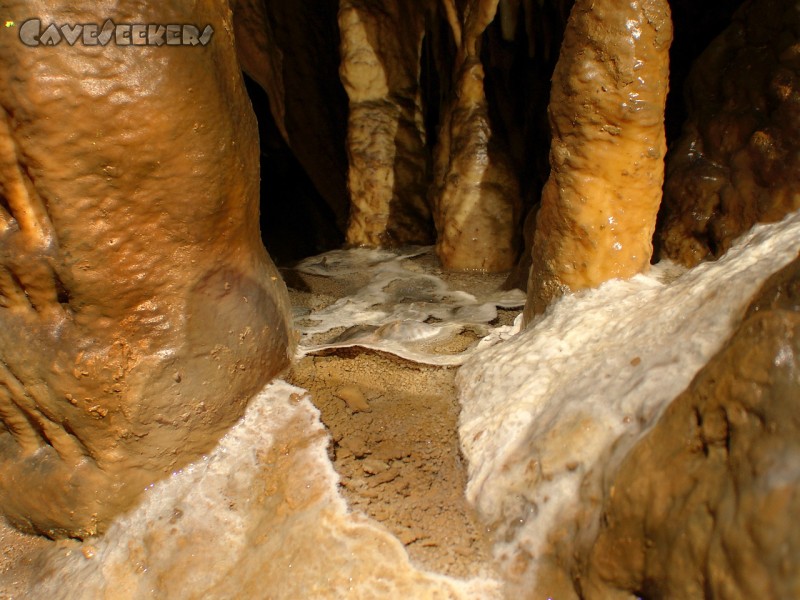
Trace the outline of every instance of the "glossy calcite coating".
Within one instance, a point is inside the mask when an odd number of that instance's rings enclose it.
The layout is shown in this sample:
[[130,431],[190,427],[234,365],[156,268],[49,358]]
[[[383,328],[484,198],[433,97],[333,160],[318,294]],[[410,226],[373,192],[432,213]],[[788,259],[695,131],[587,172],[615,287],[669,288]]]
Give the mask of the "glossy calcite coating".
[[6,2],[4,18],[20,23],[34,14],[45,23],[93,23],[110,17],[117,23],[187,23],[214,27],[213,37],[207,46],[88,46],[81,44],[31,48],[21,44],[14,28],[3,28],[0,44],[0,386],[0,509],[17,526],[53,535],[85,536],[100,531],[113,515],[128,507],[144,487],[210,449],[221,434],[242,415],[248,399],[289,362],[288,304],[285,289],[260,240],[258,225],[258,143],[255,119],[245,93],[233,45],[230,9],[223,0],[134,3],[40,1]]
[[668,52],[672,36],[669,6],[665,0],[579,0],[572,9],[553,81],[549,110],[553,138],[550,151],[551,173],[543,191],[541,206],[537,216],[525,318],[527,322],[543,311],[551,300],[562,293],[592,287],[612,278],[629,277],[646,269],[652,254],[652,237],[662,192],[664,155],[666,150],[663,121],[668,82]]
[[436,251],[444,267],[449,269],[495,272],[511,270],[518,255],[518,227],[521,211],[519,183],[507,152],[498,144],[493,132],[484,85],[484,68],[480,59],[480,38],[496,15],[498,0],[470,0],[463,5],[452,0],[441,0],[457,47],[454,68],[454,89],[444,111],[434,158],[434,179],[431,193],[437,236]]
[[347,141],[348,163],[348,187],[351,202],[347,238],[348,244],[373,247],[432,242],[431,215],[427,200],[427,172],[425,138],[419,80],[426,7],[429,2],[409,2],[402,0],[340,0],[338,18],[341,41],[340,78],[349,98],[349,111]]

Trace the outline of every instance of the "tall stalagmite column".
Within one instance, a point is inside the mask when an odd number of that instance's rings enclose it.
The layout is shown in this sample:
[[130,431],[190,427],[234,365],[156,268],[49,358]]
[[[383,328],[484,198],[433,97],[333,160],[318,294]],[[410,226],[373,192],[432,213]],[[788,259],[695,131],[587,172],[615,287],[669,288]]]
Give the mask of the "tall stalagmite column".
[[381,246],[409,243],[427,243],[431,242],[430,213],[426,198],[427,174],[425,139],[419,84],[421,52],[427,2],[364,0],[341,0],[339,14],[341,38],[341,56],[340,77],[350,100],[347,142],[349,164],[348,181],[351,203],[347,242],[354,245]]
[[432,195],[437,236],[437,253],[444,267],[457,270],[504,271],[512,268],[517,257],[519,237],[518,226],[521,208],[518,180],[509,158],[493,138],[484,85],[484,69],[480,59],[480,37],[496,15],[498,0],[469,0],[461,13],[454,0],[441,0],[454,36],[457,49],[454,70],[454,91],[444,114],[435,153],[434,178]]
[[[261,244],[259,230],[259,172],[257,127],[236,59],[227,0],[167,0],[157,3],[120,3],[113,0],[22,0],[3,3],[8,24],[0,36],[0,511],[19,527],[54,535],[95,535],[117,513],[128,508],[148,484],[173,472],[208,450],[243,413],[250,397],[289,362],[290,348],[288,296],[278,273]],[[197,25],[169,42],[143,44],[125,45],[125,35],[113,32],[114,24]],[[95,24],[103,36],[49,46],[39,37],[61,35],[51,24]],[[202,44],[197,32],[212,29]]]
[[572,10],[553,80],[549,111],[553,138],[550,151],[551,175],[545,186],[536,225],[525,317],[526,323],[545,309],[551,300],[562,293],[592,287],[612,278],[631,276],[647,269],[652,252],[652,237],[662,192],[666,146],[663,121],[668,82],[668,52],[672,37],[671,19],[667,0],[578,0]]

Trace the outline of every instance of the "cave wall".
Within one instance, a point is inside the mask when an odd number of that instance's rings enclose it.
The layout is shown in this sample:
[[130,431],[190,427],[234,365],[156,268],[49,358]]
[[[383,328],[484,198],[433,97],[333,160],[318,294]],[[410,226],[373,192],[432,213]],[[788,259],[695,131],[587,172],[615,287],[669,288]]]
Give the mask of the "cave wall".
[[[279,197],[282,202],[310,217],[307,222],[313,223],[323,216],[333,222],[292,234],[315,238],[314,248],[321,251],[341,242],[347,229],[350,201],[347,189],[347,155],[345,150],[348,116],[347,97],[338,78],[340,37],[337,21],[338,4],[336,0],[285,2],[277,0],[235,0],[231,5],[234,15],[235,35],[242,68],[266,93],[266,100],[257,93],[254,108],[260,119],[274,126],[261,129],[262,145],[274,149],[269,155],[274,161],[297,162],[303,169],[297,172],[289,163],[280,175],[282,187],[263,186],[265,211],[277,203],[268,197]],[[307,177],[314,191],[292,183],[290,177]],[[315,208],[314,194],[326,205],[327,210]],[[287,257],[300,258],[297,253],[287,252]],[[272,209],[279,213],[287,210],[282,207]],[[330,224],[336,228],[332,235]]]
[[[45,93],[26,81],[49,64],[21,63],[8,47],[2,60],[17,70],[6,72],[3,102],[0,283],[5,353],[20,333],[38,338],[18,355],[59,352],[50,363],[75,363],[75,378],[118,379],[93,352],[126,371],[128,345],[146,348],[135,356],[156,362],[161,335],[144,316],[151,298],[175,300],[158,318],[175,318],[191,371],[202,371],[191,344],[206,348],[181,319],[202,312],[197,297],[230,303],[231,318],[253,319],[261,333],[254,352],[262,372],[241,374],[235,402],[202,422],[212,433],[194,440],[192,427],[177,424],[183,414],[160,415],[175,430],[186,431],[197,453],[240,412],[248,394],[284,364],[290,343],[284,299],[276,273],[257,241],[255,131],[238,72],[240,66],[265,92],[254,108],[272,120],[262,130],[261,150],[291,156],[302,169],[326,210],[316,202],[317,222],[330,228],[322,236],[315,225],[286,235],[317,237],[316,250],[339,243],[376,246],[435,242],[442,265],[452,270],[513,271],[509,283],[531,280],[528,321],[564,289],[576,290],[647,269],[654,215],[660,201],[669,18],[665,2],[574,4],[568,1],[450,0],[419,2],[236,0],[229,5],[208,3],[209,20],[219,24],[225,51],[164,68],[212,80],[218,94],[203,105],[203,124],[218,118],[218,137],[245,150],[203,154],[185,150],[189,163],[170,162],[175,197],[191,196],[211,204],[169,205],[162,198],[173,193],[156,180],[153,202],[137,204],[142,214],[113,210],[121,188],[150,193],[124,178],[139,174],[150,183],[160,162],[143,157],[118,172],[114,147],[87,170],[106,177],[92,194],[107,204],[83,200],[78,211],[47,201],[49,216],[30,191],[44,185],[43,198],[83,197],[62,172],[60,153],[25,147],[31,140],[64,134],[30,126],[52,118]],[[725,251],[735,237],[759,220],[775,220],[798,206],[798,7],[778,0],[752,0],[737,14],[731,27],[702,55],[688,79],[687,123],[670,154],[659,241],[664,255],[692,264]],[[43,376],[57,389],[70,374],[66,366],[46,375],[24,372],[33,383],[26,387],[12,368],[3,372],[0,397],[6,429],[24,454],[48,444],[72,463],[117,454],[73,437],[74,424],[117,412],[123,420],[131,418],[114,385],[67,396],[54,400],[41,391]],[[121,221],[133,237],[125,248],[131,263],[101,260],[76,231],[97,215]],[[175,115],[173,143],[194,128],[176,105],[143,103],[130,114]],[[177,370],[170,381],[136,380],[132,396],[161,391],[174,397],[184,376]],[[145,235],[178,245],[173,262],[158,263],[141,239]],[[264,314],[232,302],[226,286],[244,287],[263,304]],[[116,425],[97,442],[118,448],[136,444]],[[143,452],[161,473],[181,462],[147,447]],[[112,326],[129,327],[141,321],[144,332],[122,341],[108,332]],[[198,164],[225,184],[210,188],[192,179]],[[614,21],[623,37],[598,43],[593,34]],[[111,115],[105,121],[108,141],[131,127]],[[63,106],[52,110],[58,121],[80,128],[83,122]],[[92,531],[96,522],[46,525],[54,531]],[[143,288],[132,284],[145,262],[157,272]],[[92,229],[100,247],[120,242],[106,230]],[[617,245],[629,250],[629,268],[616,268]],[[100,116],[110,110],[100,97],[85,102]],[[180,224],[180,234],[166,234],[165,213]],[[175,162],[174,148],[164,143],[153,151]],[[287,211],[306,210],[289,196],[280,202]],[[609,234],[624,221],[629,232],[623,241]],[[78,318],[77,334],[61,327],[68,318]],[[235,266],[236,277],[229,276],[213,259]],[[560,256],[566,239],[580,250]],[[237,347],[226,360],[237,366],[242,349]],[[603,192],[594,187],[599,170],[606,179]],[[107,395],[111,409],[90,400]],[[85,338],[100,346],[86,350]],[[565,272],[582,274],[570,282]]]
[[[425,112],[431,94],[422,85],[422,121],[432,161],[430,201],[437,234],[437,251],[444,268],[506,271],[515,264],[521,244],[523,206],[528,215],[523,256],[532,253],[526,321],[544,312],[556,296],[648,271],[660,207],[659,254],[693,266],[701,260],[721,255],[756,222],[778,220],[797,208],[796,91],[797,5],[763,0],[746,3],[732,23],[688,73],[692,45],[699,51],[703,45],[679,35],[677,73],[668,74],[672,24],[669,2],[576,2],[572,9],[549,97],[552,138],[549,176],[538,208],[538,188],[546,179],[531,152],[537,120],[515,104],[512,77],[522,58],[533,59],[531,29],[518,2],[443,2],[430,15],[447,22],[452,43],[437,63],[451,66],[437,95],[438,122]],[[604,474],[604,498],[587,492],[585,507],[605,501],[598,537],[588,543],[579,525],[554,532],[552,542],[563,549],[553,587],[581,597],[611,597],[794,596],[798,587],[787,566],[796,543],[791,520],[796,511],[794,482],[783,470],[794,471],[791,415],[797,395],[794,356],[795,316],[781,312],[749,318],[665,414],[652,433],[626,457],[618,473]],[[535,486],[555,476],[535,459],[524,464],[519,446],[504,466],[515,474],[506,508],[511,514]],[[716,19],[699,36],[707,40],[723,29],[734,3],[723,3],[708,10]],[[473,495],[488,505],[501,494],[484,482],[497,475],[481,473]],[[678,2],[677,31],[697,30],[692,8]],[[547,502],[547,495],[530,502],[530,512],[518,513],[521,532]],[[668,138],[672,143],[663,208],[662,190]],[[478,417],[470,435],[474,441],[481,437],[486,420]],[[530,444],[544,444],[564,432],[547,432]],[[521,260],[511,282],[529,271]],[[487,519],[495,524],[505,517],[487,510]],[[678,103],[687,76],[687,105]],[[575,460],[564,465],[566,472],[582,468]],[[674,87],[671,105],[667,104],[670,81]],[[573,533],[586,545],[576,550]],[[515,534],[511,525],[500,545]],[[525,55],[514,43],[526,40]],[[591,425],[570,422],[576,431]],[[639,357],[624,368],[639,366]]]
[[712,360],[700,371],[686,391],[673,401],[652,431],[628,454],[605,484],[602,525],[581,567],[581,597],[608,598],[628,593],[647,598],[753,597],[788,598],[800,595],[800,578],[794,564],[800,548],[800,531],[795,524],[800,507],[796,473],[800,463],[800,448],[796,416],[800,399],[800,258],[773,276],[753,300],[741,325]]
[[660,227],[657,239],[663,256],[692,267],[707,258],[717,258],[726,252],[734,240],[758,222],[771,222],[800,207],[800,155],[797,150],[800,134],[800,57],[797,47],[800,34],[800,11],[793,3],[774,0],[758,0],[746,4],[736,13],[731,24],[695,62],[686,84],[688,119],[669,156]]

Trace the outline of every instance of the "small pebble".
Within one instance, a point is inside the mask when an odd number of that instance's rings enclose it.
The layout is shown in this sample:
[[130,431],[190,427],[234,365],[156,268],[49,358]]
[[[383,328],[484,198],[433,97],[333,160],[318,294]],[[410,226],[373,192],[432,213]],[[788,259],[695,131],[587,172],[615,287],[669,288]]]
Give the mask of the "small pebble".
[[336,392],[336,396],[343,400],[353,412],[367,412],[371,410],[368,402],[362,391],[357,387],[353,385],[347,385],[342,387]]
[[389,469],[389,465],[381,460],[373,459],[365,459],[362,463],[362,468],[366,474],[374,475],[385,472]]

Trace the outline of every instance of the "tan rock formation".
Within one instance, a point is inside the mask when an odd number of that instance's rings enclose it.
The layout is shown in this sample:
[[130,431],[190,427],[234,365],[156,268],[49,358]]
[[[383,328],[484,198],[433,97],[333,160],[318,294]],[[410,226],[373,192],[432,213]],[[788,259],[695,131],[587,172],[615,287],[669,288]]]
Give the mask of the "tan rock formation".
[[444,267],[453,270],[503,271],[512,269],[518,253],[521,205],[518,180],[508,157],[493,135],[484,86],[484,69],[480,59],[481,36],[496,15],[498,0],[468,0],[461,10],[454,0],[441,0],[455,40],[454,88],[444,113],[434,158],[434,179],[432,195],[437,236],[437,253]]
[[349,163],[348,182],[351,202],[347,241],[351,245],[384,246],[409,243],[430,243],[432,239],[431,216],[427,201],[427,166],[423,117],[419,84],[420,66],[427,2],[360,0],[340,0],[339,20],[341,40],[340,78],[350,99],[347,142]]
[[629,277],[647,268],[652,252],[652,236],[661,196],[665,143],[663,118],[668,82],[668,54],[672,33],[668,2],[664,0],[642,0],[634,2],[579,0],[573,7],[553,79],[549,111],[553,138],[550,151],[551,175],[546,184],[537,218],[525,316],[526,322],[545,309],[549,302],[560,293],[592,287],[612,278]]
[[749,315],[731,340],[697,376],[689,388],[673,402],[654,429],[634,448],[605,487],[603,523],[580,578],[584,598],[628,597],[632,594],[649,598],[794,598],[800,596],[800,531],[796,525],[800,512],[798,470],[800,466],[800,437],[797,418],[800,396],[800,258],[773,277],[750,308]]
[[704,53],[695,64],[686,86],[690,115],[681,138],[669,155],[659,238],[663,255],[691,267],[707,257],[722,255],[736,238],[758,222],[776,221],[800,206],[800,9],[796,3],[773,0],[746,2],[735,16],[731,25]]
[[285,289],[260,241],[258,227],[258,151],[255,119],[244,91],[231,34],[230,10],[223,0],[120,5],[115,2],[55,2],[42,0],[5,3],[5,18],[19,26],[34,14],[43,24],[95,23],[100,15],[117,23],[192,24],[213,27],[213,36],[206,46],[136,46],[69,44],[27,47],[9,26],[0,39],[0,374],[0,508],[16,526],[53,535],[86,536],[102,529],[112,515],[128,507],[145,486],[210,449],[218,438],[243,412],[249,397],[288,363],[288,306]]

